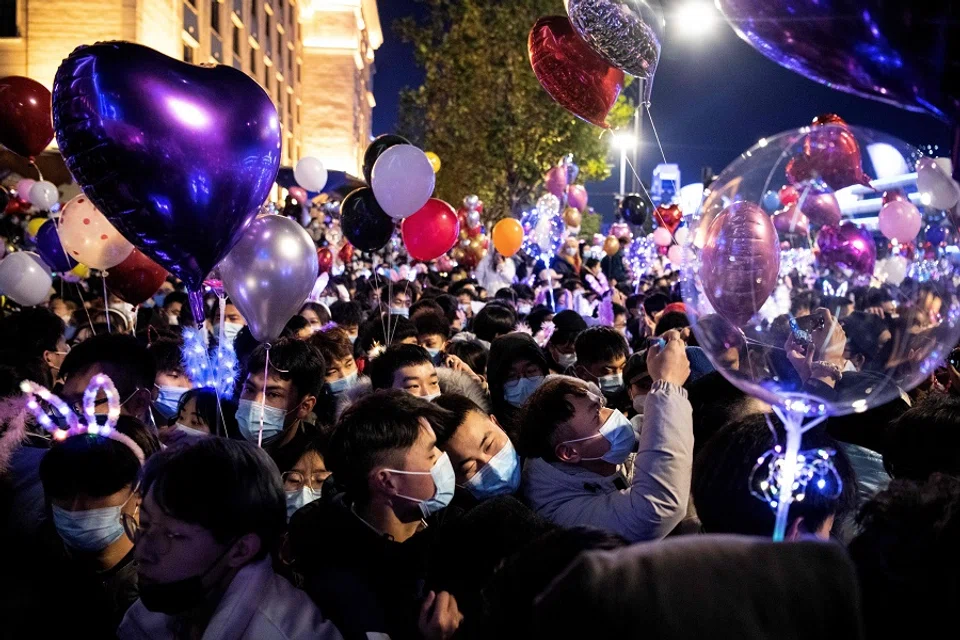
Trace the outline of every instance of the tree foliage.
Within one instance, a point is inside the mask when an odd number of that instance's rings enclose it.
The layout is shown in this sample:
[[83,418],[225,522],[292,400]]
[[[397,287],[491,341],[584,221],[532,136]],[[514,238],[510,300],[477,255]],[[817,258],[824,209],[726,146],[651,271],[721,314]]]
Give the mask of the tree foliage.
[[[539,17],[563,12],[562,0],[417,0],[430,5],[426,21],[419,23],[408,17],[393,24],[397,35],[414,46],[418,64],[425,70],[425,80],[420,87],[405,90],[401,97],[398,133],[440,156],[443,166],[437,177],[437,196],[457,205],[464,196],[475,193],[484,201],[487,221],[518,213],[541,194],[543,174],[569,152],[580,167],[580,182],[606,179],[610,170],[606,160],[610,142],[600,129],[578,119],[555,103],[538,83],[528,61],[527,44],[529,31]],[[609,120],[614,128],[628,122],[633,107],[622,96]]]

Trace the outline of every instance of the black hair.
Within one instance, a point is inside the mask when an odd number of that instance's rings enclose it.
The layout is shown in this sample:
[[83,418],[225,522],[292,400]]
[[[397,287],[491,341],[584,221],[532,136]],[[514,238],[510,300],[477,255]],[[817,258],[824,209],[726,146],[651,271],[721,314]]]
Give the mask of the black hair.
[[472,300],[476,300],[477,297],[472,290],[466,288],[469,286],[474,288],[475,291],[477,285],[474,279],[466,279],[460,280],[452,284],[449,288],[449,294],[455,297],[462,295],[468,295]]
[[345,410],[331,436],[325,460],[328,467],[351,498],[362,502],[369,496],[368,473],[392,452],[411,448],[420,435],[423,417],[430,424],[435,424],[446,411],[432,403],[399,390],[388,389],[365,395]]
[[487,368],[489,352],[483,345],[475,340],[456,340],[448,343],[445,348],[445,352],[459,358],[475,373],[479,375],[485,375]]
[[432,363],[430,356],[424,348],[417,345],[405,344],[393,344],[382,353],[368,363],[365,373],[369,376],[374,390],[392,388],[395,372],[405,367]]
[[524,405],[520,420],[519,453],[526,457],[541,458],[549,462],[557,461],[554,450],[553,436],[559,426],[573,417],[575,409],[568,396],[585,398],[589,392],[585,382],[566,376],[558,376],[547,380],[537,388]]
[[884,464],[889,473],[896,478],[905,478],[923,481],[936,471],[960,477],[960,399],[951,396],[931,394],[923,401],[902,414],[891,426],[888,447],[884,454]]
[[459,308],[459,301],[455,296],[445,293],[440,295],[436,296],[435,300],[442,308],[444,314],[451,323],[456,319]]
[[56,352],[59,340],[64,336],[65,326],[61,318],[48,309],[40,307],[27,307],[0,320],[0,336],[5,337],[0,345],[0,362],[15,367],[22,379],[28,379],[48,387],[52,387],[53,375],[43,356],[46,351]]
[[654,293],[644,298],[643,303],[643,307],[646,314],[652,317],[657,313],[662,312],[670,302],[669,297],[661,293]]
[[154,358],[155,370],[160,373],[169,372],[173,372],[180,375],[185,375],[185,370],[182,353],[183,341],[179,339],[161,338],[151,343],[148,348],[150,355]]
[[517,322],[516,312],[509,306],[502,304],[489,303],[482,308],[473,319],[472,329],[478,339],[490,342],[497,337],[511,332],[515,329]]
[[442,449],[444,444],[448,441],[465,421],[469,413],[478,413],[486,417],[488,414],[470,398],[459,394],[451,393],[442,395],[432,402],[437,406],[447,411],[449,415],[443,415],[436,421],[431,423],[437,438],[437,446]]
[[259,537],[262,546],[256,558],[260,559],[275,550],[286,527],[286,511],[285,498],[277,466],[265,451],[250,443],[222,438],[205,438],[188,447],[169,449],[153,457],[144,470],[142,494],[153,493],[153,499],[164,513],[171,517],[206,528],[220,544],[228,544],[251,532]]
[[744,417],[746,411],[745,406],[751,398],[724,377],[719,371],[712,371],[688,384],[688,396],[692,408],[694,443],[694,454],[698,453],[714,434],[731,421],[738,420]]
[[[777,419],[757,413],[726,425],[707,441],[695,459],[692,477],[692,497],[704,530],[708,533],[731,533],[770,537],[774,531],[775,511],[768,503],[754,496],[750,490],[751,475],[758,459],[778,443],[785,443],[785,431]],[[802,516],[805,530],[810,533],[817,531],[830,516],[843,513],[855,503],[856,480],[849,461],[837,444],[821,427],[804,433],[802,449],[834,449],[833,463],[841,482],[839,496],[832,497],[835,486],[829,485],[822,491],[814,487],[807,489],[804,500],[792,502],[789,513],[790,523]],[[776,431],[776,437],[771,430],[771,424]]]
[[495,292],[494,299],[506,302],[513,306],[515,306],[517,302],[517,294],[511,287],[507,286],[508,287],[502,287]]
[[314,302],[305,302],[299,311],[298,315],[308,310],[313,311],[317,316],[321,326],[328,324],[331,320],[331,313],[324,305]]
[[415,322],[418,316],[431,313],[437,315],[444,316],[445,312],[442,306],[436,302],[435,297],[425,297],[412,304],[410,308],[410,319]]
[[268,350],[266,345],[259,345],[251,355],[247,364],[246,373],[240,378],[243,382],[251,374],[262,373],[266,368],[268,353],[270,366],[269,374],[291,382],[299,398],[310,396],[318,397],[324,383],[326,366],[322,356],[316,348],[307,342],[290,338],[282,338],[272,344]]
[[548,316],[553,316],[555,311],[544,305],[535,305],[525,319],[526,323],[530,328],[533,334],[537,334],[541,330],[544,323]]
[[418,336],[439,335],[446,340],[450,337],[451,328],[448,320],[441,314],[430,312],[425,312],[417,315],[414,321]]
[[515,283],[510,286],[514,291],[518,299],[527,300],[531,301],[535,299],[535,293],[529,285],[521,283]]
[[399,315],[383,313],[375,315],[360,328],[357,344],[362,353],[368,353],[375,344],[386,346],[401,343],[404,339],[417,338],[416,327],[409,319]]
[[612,310],[614,316],[623,315],[627,315],[627,308],[617,303],[612,303]]
[[133,336],[114,334],[98,334],[75,346],[65,358],[60,373],[65,378],[86,372],[94,365],[98,365],[103,373],[110,377],[122,398],[127,398],[138,389],[152,390],[156,372],[153,358],[147,348]]
[[244,370],[251,355],[257,348],[260,344],[253,335],[249,326],[244,326],[237,334],[234,340],[234,348],[240,370]]
[[[341,360],[353,356],[353,349],[347,333],[343,328],[337,327],[313,334],[307,341],[318,349],[324,360],[326,366],[329,367],[334,361]],[[326,370],[323,371],[325,376]]]
[[164,298],[162,306],[163,309],[167,309],[173,304],[178,302],[181,303],[182,307],[187,307],[189,303],[189,299],[187,293],[179,291],[174,291],[167,294]]
[[222,428],[219,435],[236,433],[236,404],[230,399],[220,399],[215,389],[208,387],[189,389],[182,395],[178,404],[178,417],[189,400],[195,399],[196,411],[208,426],[211,434],[218,434],[217,425],[222,413]]
[[351,301],[344,301],[338,300],[331,305],[330,309],[330,313],[332,320],[342,327],[351,326],[359,327],[362,321],[362,309],[359,303]]
[[330,432],[323,430],[318,430],[315,435],[305,440],[301,441],[294,451],[291,451],[289,456],[285,455],[283,461],[277,461],[278,465],[282,464],[283,468],[279,468],[281,474],[291,470],[304,455],[313,451],[323,458],[326,464],[326,453],[330,438]]
[[392,306],[393,298],[398,295],[405,294],[410,296],[411,303],[416,302],[418,297],[419,287],[415,282],[405,280],[396,283],[388,282],[380,287],[380,300],[382,305],[388,308]]
[[675,329],[682,329],[691,325],[688,317],[685,313],[678,311],[672,311],[663,314],[657,323],[655,329],[655,335],[659,336],[668,331]]
[[576,340],[575,347],[577,358],[577,364],[587,366],[597,363],[611,361],[621,356],[625,358],[630,355],[629,348],[624,337],[611,327],[597,326],[588,329],[579,334]]
[[636,309],[642,307],[644,299],[644,294],[632,294],[626,298],[626,305],[625,305],[627,309]]
[[884,331],[888,330],[888,326],[884,319],[874,314],[861,311],[854,311],[839,321],[846,335],[848,348],[852,357],[861,356],[863,360],[862,370],[881,370],[885,368],[887,354],[885,349],[881,349],[880,338]]
[[281,332],[281,337],[297,338],[300,331],[311,326],[309,321],[301,315],[294,315],[289,319]]
[[868,637],[934,637],[942,634],[949,623],[946,619],[960,597],[960,578],[956,568],[960,565],[960,547],[956,543],[960,538],[960,478],[943,474],[934,474],[924,482],[895,480],[863,507],[858,518],[862,533],[849,545],[849,553],[857,568],[861,583],[863,617]]
[[[100,498],[114,494],[126,487],[137,487],[141,473],[140,462],[134,453],[126,444],[99,435],[85,434],[72,436],[53,445],[40,461],[39,473],[46,497],[57,499],[67,499],[80,495]],[[131,438],[141,449],[147,461],[160,450],[160,443],[142,422],[130,416],[120,415],[115,430]]]
[[555,314],[553,318],[554,330],[548,343],[556,346],[565,345],[575,342],[577,338],[587,327],[585,320],[576,311],[570,310],[565,310]]
[[816,291],[810,290],[801,290],[794,295],[790,307],[790,314],[794,316],[803,309],[807,309],[811,312],[820,306],[820,298]]

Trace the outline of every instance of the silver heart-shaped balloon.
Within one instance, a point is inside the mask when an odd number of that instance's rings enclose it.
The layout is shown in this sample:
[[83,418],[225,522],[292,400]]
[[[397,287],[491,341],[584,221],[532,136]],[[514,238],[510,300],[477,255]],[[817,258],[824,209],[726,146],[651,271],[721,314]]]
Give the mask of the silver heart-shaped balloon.
[[662,10],[657,0],[566,0],[567,13],[574,29],[592,48],[614,66],[638,78],[652,80],[659,60],[664,23]]

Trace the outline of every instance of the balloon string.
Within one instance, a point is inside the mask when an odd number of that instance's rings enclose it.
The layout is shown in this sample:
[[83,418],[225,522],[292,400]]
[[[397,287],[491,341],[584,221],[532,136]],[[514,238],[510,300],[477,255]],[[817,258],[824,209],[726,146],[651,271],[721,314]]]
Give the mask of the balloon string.
[[226,296],[221,294],[219,297],[219,312],[220,310],[219,321],[218,356],[216,360],[217,365],[215,383],[215,393],[217,400],[217,420],[215,428],[217,435],[220,435],[221,425],[224,425],[222,404],[220,394],[220,379],[219,381],[220,369],[219,365],[221,361],[220,352],[224,349],[225,329],[225,316]]
[[101,271],[101,276],[103,287],[104,305],[104,309],[106,318],[107,330],[108,334],[112,332],[110,316],[110,312],[106,279],[106,273],[103,271]]
[[86,303],[83,298],[82,288],[78,281],[75,284],[77,288],[79,297],[83,308],[85,312],[90,329],[93,336],[96,336],[94,325],[88,309]]
[[[629,158],[625,158],[627,165],[630,169],[644,193],[650,202],[654,210],[657,208],[651,196],[647,190]],[[669,232],[672,240],[671,244],[680,244],[676,239],[674,232],[669,229],[664,225],[659,225]]]
[[62,218],[62,213],[53,217],[54,222],[57,229],[57,240],[62,251],[64,255],[67,259],[69,264],[70,257],[64,245],[60,235],[60,229]]
[[662,156],[664,164],[667,164],[667,160],[655,125],[653,117],[651,112],[649,102],[644,104],[649,119],[654,136]]
[[38,177],[38,181],[43,181],[44,179],[41,171],[39,167],[32,158],[29,162],[29,164],[36,170]]
[[264,426],[264,415],[265,409],[266,391],[268,382],[269,360],[270,360],[269,355],[271,346],[268,342],[266,345],[265,364],[263,379],[263,386],[261,400],[261,407],[259,423],[258,441],[257,446],[262,449],[262,441]]

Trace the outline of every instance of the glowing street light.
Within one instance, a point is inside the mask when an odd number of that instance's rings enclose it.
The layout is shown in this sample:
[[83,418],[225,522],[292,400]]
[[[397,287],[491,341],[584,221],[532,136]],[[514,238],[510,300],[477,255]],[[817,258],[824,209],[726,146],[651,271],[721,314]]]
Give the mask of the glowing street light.
[[620,150],[620,187],[619,192],[621,196],[625,195],[626,171],[626,157],[627,151],[632,150],[637,146],[638,141],[636,136],[629,132],[625,131],[621,131],[614,134],[612,138],[612,143],[614,147]]
[[701,38],[711,31],[720,19],[716,8],[709,2],[702,0],[690,0],[679,7],[667,24],[667,28],[684,38],[689,39]]

